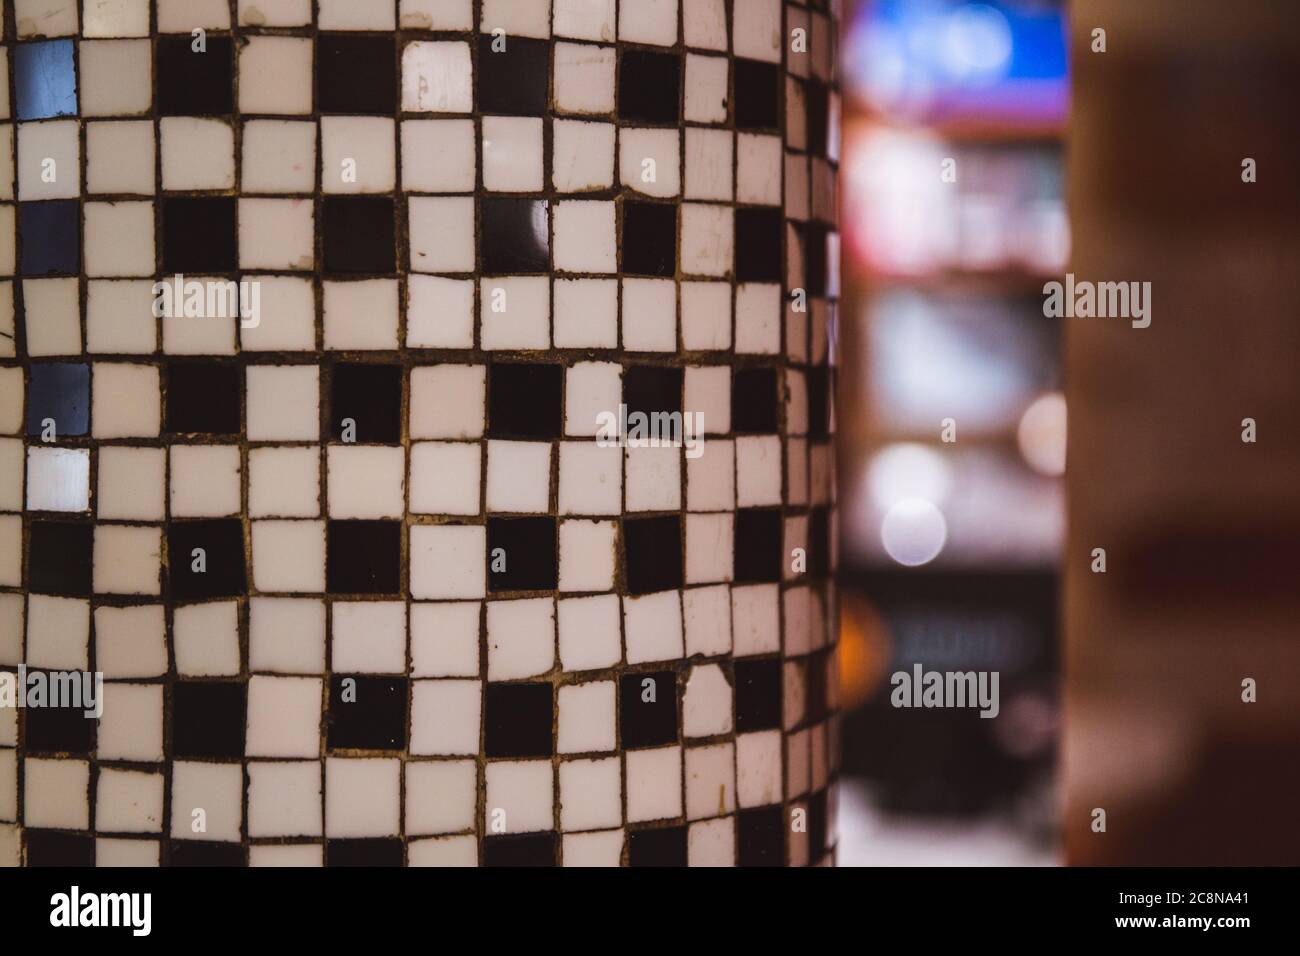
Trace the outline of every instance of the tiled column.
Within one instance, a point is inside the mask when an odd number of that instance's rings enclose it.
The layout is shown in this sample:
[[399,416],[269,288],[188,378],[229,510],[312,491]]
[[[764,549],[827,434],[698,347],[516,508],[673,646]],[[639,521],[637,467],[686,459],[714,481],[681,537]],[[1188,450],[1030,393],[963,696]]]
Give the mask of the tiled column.
[[[0,864],[197,865],[799,865],[832,861],[836,754],[831,407],[837,281],[835,27],[825,1],[752,0],[5,0],[1,114],[0,281],[0,676],[17,706],[0,708]],[[38,703],[29,690],[53,675],[102,675],[101,716]],[[657,447],[621,440],[641,414],[704,426]]]

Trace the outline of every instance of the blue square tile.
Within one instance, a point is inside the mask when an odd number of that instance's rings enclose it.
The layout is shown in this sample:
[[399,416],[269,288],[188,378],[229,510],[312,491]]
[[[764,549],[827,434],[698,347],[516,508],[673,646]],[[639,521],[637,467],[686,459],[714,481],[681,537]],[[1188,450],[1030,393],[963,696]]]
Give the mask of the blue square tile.
[[56,437],[86,435],[89,428],[90,389],[89,366],[84,364],[58,363],[37,363],[30,366],[27,393],[27,412],[26,431],[29,436],[41,436],[46,418],[54,420]]
[[19,232],[22,237],[20,272],[25,276],[62,275],[77,275],[80,265],[80,207],[77,199],[19,203]]
[[62,39],[51,41],[21,44],[11,48],[14,52],[14,82],[18,120],[34,120],[76,115],[78,110],[72,40]]

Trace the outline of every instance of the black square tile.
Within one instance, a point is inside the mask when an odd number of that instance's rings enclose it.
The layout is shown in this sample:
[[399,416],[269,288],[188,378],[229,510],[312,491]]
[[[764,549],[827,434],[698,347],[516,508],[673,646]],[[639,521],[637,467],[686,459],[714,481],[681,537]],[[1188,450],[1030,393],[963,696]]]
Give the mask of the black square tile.
[[162,248],[163,272],[170,274],[230,273],[237,269],[236,200],[231,196],[167,196],[162,199]]
[[244,850],[241,844],[210,841],[180,840],[169,840],[167,865],[173,867],[198,867],[203,868],[220,867],[224,868],[245,866]]
[[804,669],[804,700],[805,723],[821,721],[827,713],[827,654],[819,652],[808,657]]
[[810,438],[829,438],[829,403],[831,395],[831,380],[830,371],[827,366],[817,366],[808,369],[806,373],[806,383],[808,398],[808,434]]
[[513,36],[503,37],[504,47],[498,42],[494,51],[494,36],[483,34],[479,37],[475,70],[476,104],[479,111],[485,114],[544,116],[547,109],[550,85],[551,42],[545,40]]
[[629,593],[637,595],[680,588],[683,580],[680,515],[669,515],[659,517],[632,519],[624,519],[622,531],[626,582]]
[[677,701],[677,675],[671,671],[659,671],[625,674],[619,678],[619,716],[621,743],[624,749],[659,746],[677,742],[679,738]]
[[734,373],[732,391],[732,428],[735,433],[773,433],[778,431],[778,378],[776,369],[769,367],[737,368]]
[[639,123],[662,124],[678,124],[680,116],[681,57],[675,54],[625,48],[619,57],[618,114],[620,119]]
[[628,835],[628,866],[633,867],[684,867],[688,865],[688,832],[686,826],[677,826],[654,829],[631,831]]
[[322,215],[323,270],[328,273],[343,275],[371,274],[392,275],[396,270],[395,217],[393,198],[385,196],[324,196],[322,200]]
[[397,64],[394,33],[347,34],[322,32],[317,37],[315,51],[316,101],[320,113],[384,114],[391,115],[397,112]]
[[813,577],[825,577],[829,575],[830,561],[830,512],[826,506],[812,508],[809,515],[808,552],[807,573]]
[[785,865],[785,855],[783,813],[781,805],[740,810],[737,819],[737,843],[738,865],[749,867],[777,867]]
[[515,439],[549,439],[559,437],[561,428],[563,368],[556,364],[495,363],[488,366],[488,435],[492,438]]
[[783,683],[782,678],[782,665],[780,659],[737,659],[734,664],[734,686],[736,717],[735,729],[737,733],[778,728],[781,724]]
[[159,114],[165,116],[192,115],[221,115],[233,112],[233,42],[230,36],[207,35],[204,39],[204,50],[194,50],[194,39],[188,34],[156,36],[154,78],[156,94],[155,101]]
[[401,545],[402,525],[400,521],[366,520],[328,521],[327,528],[327,592],[333,594],[396,594],[401,592]]
[[822,790],[812,796],[808,802],[808,825],[809,865],[816,865],[824,859],[827,846],[827,792]]
[[89,868],[95,866],[95,842],[93,837],[72,834],[66,832],[27,828],[21,831],[26,849],[26,862],[29,867]]
[[806,143],[808,153],[815,156],[823,156],[827,154],[830,108],[828,87],[823,83],[811,79],[805,83]]
[[828,283],[828,237],[831,229],[823,223],[812,222],[805,224],[796,224],[801,232],[803,244],[803,257],[805,274],[804,282],[807,295],[813,297],[822,297],[826,295]]
[[26,707],[24,737],[25,748],[28,753],[68,753],[80,755],[87,755],[94,749],[97,720],[85,716],[87,708],[64,706]]
[[548,757],[553,755],[553,689],[551,683],[530,683],[514,684],[488,683],[485,697],[485,754],[490,758]]
[[738,58],[733,61],[733,91],[735,124],[738,129],[780,129],[780,105],[781,73],[779,65]]
[[479,199],[480,227],[480,254],[483,273],[487,275],[532,274],[548,272],[550,263],[549,204],[547,200],[486,197]]
[[328,719],[328,745],[331,749],[404,750],[407,738],[406,721],[409,682],[406,678],[385,676],[335,675],[331,677]]
[[554,590],[557,586],[557,541],[556,518],[540,516],[516,518],[489,518],[487,524],[487,537],[488,589],[492,592],[536,590]]
[[679,367],[646,366],[632,365],[624,369],[622,398],[629,415],[638,412],[648,415],[658,412],[677,413],[682,412],[683,370]]
[[398,838],[372,838],[368,839],[345,839],[327,840],[325,850],[325,866],[330,867],[401,867],[403,863],[403,841]]
[[782,214],[779,208],[745,208],[735,210],[735,271],[738,282],[780,282],[782,258]]
[[396,365],[339,363],[331,369],[328,430],[333,440],[369,444],[399,444],[402,436],[402,368]]
[[69,596],[89,596],[92,585],[93,526],[87,523],[44,521],[32,521],[29,528],[27,580],[28,590],[33,593]]
[[671,277],[675,276],[677,253],[677,205],[669,203],[652,203],[626,200],[622,205],[622,239],[620,247],[621,271],[626,274],[642,276]]
[[188,600],[243,595],[247,590],[245,567],[245,546],[242,521],[237,518],[172,522],[167,528],[170,595],[173,599]]
[[89,431],[90,379],[89,366],[84,364],[62,363],[32,363],[29,368],[26,395],[26,433],[30,436],[42,436],[46,434],[55,441],[64,436],[84,436]]
[[483,866],[488,867],[552,867],[557,865],[557,835],[550,831],[536,834],[484,836],[483,841]]
[[241,400],[243,393],[243,378],[240,367],[235,364],[201,360],[173,360],[165,363],[165,430],[172,434],[237,435],[241,432]]
[[18,204],[18,229],[23,238],[19,270],[23,276],[77,275],[80,269],[81,229],[79,201],[75,200],[53,200],[37,202],[23,202]]
[[209,682],[177,681],[172,688],[172,740],[174,756],[184,758],[240,759],[245,755],[246,685],[241,682]]
[[777,582],[781,580],[782,562],[782,524],[780,512],[776,510],[759,510],[743,509],[736,511],[734,529],[734,582],[742,583]]

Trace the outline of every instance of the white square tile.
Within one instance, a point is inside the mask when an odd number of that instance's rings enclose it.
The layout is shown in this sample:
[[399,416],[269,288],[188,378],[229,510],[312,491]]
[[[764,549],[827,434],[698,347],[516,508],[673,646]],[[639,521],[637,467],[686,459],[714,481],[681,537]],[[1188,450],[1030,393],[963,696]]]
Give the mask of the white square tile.
[[325,666],[325,605],[320,599],[255,597],[249,600],[249,670],[257,672],[296,673],[323,673]]
[[[89,510],[90,490],[90,453],[88,449],[73,449],[49,447],[28,447],[27,452],[26,475],[26,509],[33,511],[82,512]],[[21,442],[5,442],[16,453],[18,486],[21,487]],[[14,495],[9,503],[14,511],[21,510],[21,495]]]
[[219,517],[241,513],[241,463],[239,447],[234,445],[173,445],[170,450],[170,512],[173,517]]
[[620,867],[625,835],[621,829],[604,831],[568,834],[562,834],[562,844],[563,866],[568,867]]
[[288,276],[260,276],[255,279],[260,295],[260,314],[266,319],[253,327],[241,322],[241,344],[244,351],[312,351],[316,344],[316,313],[315,294],[311,280]]
[[552,29],[555,35],[596,41],[613,42],[615,37],[616,0],[554,0]]
[[733,725],[733,694],[732,687],[725,674],[717,664],[703,664],[692,667],[686,682],[682,706],[682,732],[685,737],[698,738],[730,733]]
[[35,357],[81,354],[82,350],[78,293],[78,280],[74,278],[53,278],[49,279],[23,279],[22,284],[28,355]]
[[517,349],[522,350],[542,350],[550,348],[550,283],[547,277],[518,276],[508,277],[484,278],[480,280],[480,345],[485,350]]
[[489,191],[500,192],[537,192],[543,190],[543,119],[531,117],[484,116],[482,122],[483,188]]
[[622,795],[621,762],[617,756],[598,759],[564,761],[560,768],[561,826],[564,831],[578,831],[620,826],[622,819]]
[[732,588],[733,652],[736,657],[773,653],[780,649],[779,617],[779,589],[777,584],[762,584]]
[[404,511],[405,471],[405,453],[402,447],[386,446],[330,445],[327,450],[327,499],[331,518],[381,519],[402,517]]
[[[318,760],[282,762],[254,762],[248,764],[248,834],[250,838],[299,837],[321,836],[323,831],[322,802],[322,766]],[[295,860],[293,865],[306,865]]]
[[228,30],[231,26],[228,0],[156,0],[158,28],[161,33],[187,33],[196,28],[203,28],[209,30]]
[[618,344],[618,282],[613,279],[555,279],[553,285],[554,310],[553,331],[554,344],[558,348],[616,348]]
[[677,42],[678,32],[678,0],[620,0],[618,32],[620,41],[673,47]]
[[405,192],[472,192],[475,188],[477,147],[474,121],[469,119],[448,119],[444,120],[404,120],[401,125],[402,185]]
[[314,267],[314,202],[309,199],[259,199],[241,198],[238,204],[238,221],[239,265],[245,269],[309,270]]
[[409,761],[405,766],[406,787],[405,804],[405,832],[408,837],[429,834],[453,833],[473,828],[477,807],[477,768],[473,760]]
[[362,2],[355,0],[318,0],[318,11],[317,25],[320,30],[369,30],[392,31],[395,27],[395,5],[387,0]]
[[697,276],[722,277],[731,273],[734,255],[734,218],[731,206],[697,203],[686,203],[681,206],[680,269],[683,274]]
[[473,71],[469,44],[461,41],[415,41],[406,45],[402,53],[401,108],[403,112],[470,113],[473,109]]
[[708,49],[726,51],[728,44],[727,18],[724,0],[683,0],[683,37],[687,46]]
[[248,508],[249,516],[254,518],[275,517],[319,517],[321,513],[320,492],[320,453],[318,447],[253,448],[249,453],[249,487]]
[[407,650],[406,605],[399,601],[371,601],[357,602],[337,601],[332,606],[332,642],[331,668],[334,672],[399,674],[406,672]]
[[319,412],[319,368],[315,365],[277,366],[251,365],[246,370],[247,433],[249,441],[317,441],[320,437]]
[[309,38],[257,35],[244,37],[242,45],[238,46],[239,112],[247,114],[310,114],[313,106],[313,62],[314,42]]
[[[622,660],[620,625],[620,600],[616,594],[564,599],[558,602],[559,655],[563,669],[567,671],[594,670],[614,666]],[[608,746],[584,749],[613,749],[612,722]],[[570,725],[570,732],[579,732],[581,728],[577,725]],[[564,740],[564,724],[561,722],[561,739]],[[582,747],[564,752],[582,752]],[[565,689],[561,689],[561,697],[563,701]],[[610,708],[612,713],[612,689]]]
[[622,513],[622,450],[615,446],[603,447],[593,442],[565,442],[560,445],[559,480],[559,509],[561,514],[595,515],[617,515]]
[[86,160],[87,192],[94,193],[151,195],[155,192],[154,125],[147,121],[112,121],[86,123]]
[[511,680],[539,675],[550,671],[555,662],[556,644],[555,601],[549,598],[488,602],[486,619],[488,680]]
[[486,539],[484,526],[422,525],[410,528],[410,595],[418,600],[435,599],[472,599],[484,597],[486,592]]
[[56,120],[52,121],[19,123],[17,127],[17,198],[24,201],[71,198],[80,196],[80,145],[78,123],[74,120]]
[[374,116],[324,116],[320,118],[321,136],[321,180],[323,192],[340,194],[385,193],[394,190],[396,173],[396,132],[394,119]]
[[164,760],[164,704],[163,687],[159,684],[139,684],[111,681],[103,686],[103,710],[96,737],[96,755],[100,761],[115,760],[156,763]]
[[686,551],[685,580],[687,584],[711,583],[731,580],[733,573],[733,551],[734,545],[733,516],[729,514],[690,514],[685,517]]
[[677,350],[676,284],[672,280],[630,278],[622,280],[622,336],[624,349],[628,351],[673,352]]
[[80,599],[33,594],[28,596],[26,644],[26,663],[34,667],[62,670],[82,670],[87,669],[90,616],[90,602]]
[[754,135],[741,133],[737,138],[737,201],[741,203],[768,205],[781,205],[781,181],[783,162],[783,150],[781,138],[777,136]]
[[688,832],[688,865],[694,867],[730,867],[735,865],[735,828],[734,817],[725,817],[717,819],[690,824]]
[[370,279],[358,281],[322,282],[324,344],[327,349],[350,350],[396,350],[399,340],[399,285],[396,279]]
[[450,442],[418,442],[411,445],[410,468],[410,511],[415,514],[473,515],[480,513],[480,499],[482,456],[480,443]]
[[411,438],[472,439],[483,435],[485,415],[486,375],[483,365],[446,365],[413,367],[411,374],[409,427]]
[[615,566],[615,522],[569,521],[561,522],[559,534],[559,589],[566,592],[583,592],[606,591],[613,589]]
[[288,757],[315,758],[319,755],[323,681],[319,678],[252,676],[247,685],[247,726],[245,752],[248,757]]
[[627,822],[638,822],[679,817],[682,813],[682,752],[679,746],[630,751],[625,754],[625,786],[627,797]]
[[742,808],[770,805],[782,801],[782,735],[779,729],[761,732],[738,735],[736,739],[737,789],[738,805]]
[[555,119],[552,124],[552,184],[559,193],[577,193],[611,188],[614,180],[615,126],[609,123],[587,122]]
[[311,0],[238,0],[237,15],[239,24],[245,26],[289,27],[310,25],[312,20],[312,7]]
[[[489,762],[486,769],[485,832],[511,834],[554,830],[553,805],[554,771],[549,760]],[[494,823],[499,827],[504,829],[494,829]]]
[[263,520],[251,522],[253,574],[253,585],[262,592],[296,592],[319,593],[325,589],[325,526],[321,521]]
[[780,286],[776,285],[745,283],[737,286],[736,297],[735,349],[737,353],[752,354],[779,354],[780,348],[781,311]]
[[109,277],[149,276],[155,272],[154,207],[151,202],[104,203],[94,202],[83,205],[83,267],[88,276]]
[[615,203],[601,201],[564,201],[556,204],[554,215],[554,265],[556,270],[562,272],[610,274],[617,271],[615,215]]
[[165,502],[165,481],[166,451],[160,448],[135,448],[119,446],[106,446],[99,449],[98,468],[97,514],[100,519],[149,521],[163,519]]
[[417,680],[412,682],[410,753],[417,755],[475,755],[479,753],[482,710],[482,682],[475,680]]
[[160,773],[147,773],[103,767],[97,776],[96,828],[102,831],[140,833],[161,831],[163,815],[164,776]]
[[602,412],[617,415],[622,398],[622,366],[616,363],[598,362],[579,362],[565,370],[565,434],[569,436],[596,436],[600,428]]
[[474,304],[475,286],[473,279],[453,279],[437,276],[412,274],[407,277],[407,348],[474,348],[475,314]]
[[155,595],[160,593],[161,535],[159,528],[98,525],[95,530],[93,552],[93,578],[94,590],[96,594]]
[[[29,466],[25,459],[25,449],[23,441],[17,437],[0,438],[0,512],[18,512],[24,509],[24,475]],[[60,477],[72,470],[68,467],[71,463],[47,459],[36,464],[39,469],[52,465],[56,476]],[[28,496],[33,500],[38,500],[45,494],[46,488],[35,489],[28,487]],[[87,490],[87,508],[89,500],[88,476],[89,468],[89,454],[86,450]],[[56,494],[66,489],[67,485],[55,485]]]
[[138,115],[149,111],[153,95],[151,42],[147,39],[124,39],[120,40],[84,40],[79,43],[79,104],[82,116]]
[[537,38],[550,38],[551,0],[481,0],[481,31],[488,34],[500,29],[510,36],[521,36]]
[[470,31],[473,26],[472,0],[400,0],[400,17],[399,24],[402,29],[417,29],[459,31]]
[[554,75],[553,79],[555,108],[560,113],[595,114],[611,114],[615,107],[614,97],[616,57],[614,47],[556,42],[553,47]]
[[107,678],[155,678],[168,670],[168,654],[166,650],[166,635],[161,605],[136,605],[128,607],[95,607],[95,663]]
[[316,177],[316,146],[317,124],[312,122],[269,120],[247,120],[243,126],[242,142],[243,158],[241,173],[241,188],[243,193],[309,193],[313,191]]
[[176,761],[172,767],[170,816],[172,838],[234,843],[240,842],[243,811],[243,772],[240,763],[225,764],[184,761]]
[[177,673],[187,676],[237,676],[242,669],[239,639],[238,606],[233,600],[176,607],[173,616],[173,642]]
[[706,747],[688,748],[685,752],[686,813],[688,820],[697,820],[733,813],[735,809],[735,786],[734,745],[729,742]]
[[[730,365],[691,366],[684,369],[684,388],[683,411],[702,415],[705,434],[728,434],[731,430],[731,391],[732,369]],[[706,444],[704,455],[709,452]]]
[[731,341],[731,285],[719,282],[682,282],[681,287],[682,334],[683,347],[689,351],[714,351],[728,349]]
[[410,648],[412,677],[480,677],[480,602],[444,602],[440,603],[414,603],[410,610]]
[[306,843],[304,844],[267,844],[251,846],[249,850],[249,867],[318,868],[324,865],[324,847],[318,843]]
[[86,346],[88,353],[145,354],[155,352],[158,346],[158,323],[152,312],[153,301],[152,282],[147,280],[91,280],[87,284],[86,319]]
[[24,761],[24,822],[27,827],[40,828],[83,830],[89,827],[89,763],[83,760],[61,759],[42,759],[27,757]]
[[408,203],[410,260],[412,270],[423,272],[466,273],[474,271],[476,263],[475,240],[475,206],[472,197],[411,197]]
[[486,508],[489,512],[506,513],[544,513],[550,508],[551,444],[546,442],[510,441],[493,440],[487,444]]
[[752,0],[744,5],[743,16],[740,11],[734,9],[732,20],[732,46],[735,56],[775,63],[779,63],[781,58],[781,42],[784,32],[782,0]]
[[731,200],[733,192],[733,135],[730,131],[689,127],[685,135],[685,197],[689,199],[724,201]]
[[625,597],[623,604],[627,664],[674,660],[683,656],[682,608],[680,591],[664,591],[638,597]]
[[224,120],[193,117],[163,117],[159,122],[162,189],[167,190],[229,190],[235,188],[234,137],[232,127]]
[[325,835],[330,838],[392,837],[398,835],[400,827],[401,760],[386,758],[327,758],[325,762],[326,793],[325,798]]
[[652,129],[624,127],[619,131],[619,155],[620,181],[624,187],[643,194],[659,198],[676,197],[681,191],[680,158],[680,131],[675,129]]
[[141,37],[149,35],[150,7],[148,0],[90,0],[84,3],[82,26],[83,35],[87,37]]
[[779,435],[763,436],[741,436],[736,438],[735,445],[737,484],[736,488],[738,508],[781,504],[782,464],[781,456],[782,444]]
[[627,512],[679,510],[681,505],[681,473],[682,449],[672,446],[659,447],[630,447],[626,449],[625,505]]
[[727,57],[707,56],[688,54],[686,58],[684,117],[689,122],[723,124],[727,122],[729,97],[729,61]]
[[[476,837],[471,835],[411,840],[407,849],[408,867],[476,867],[478,863],[478,842]],[[423,3],[438,2],[446,2],[446,0],[419,0]]]

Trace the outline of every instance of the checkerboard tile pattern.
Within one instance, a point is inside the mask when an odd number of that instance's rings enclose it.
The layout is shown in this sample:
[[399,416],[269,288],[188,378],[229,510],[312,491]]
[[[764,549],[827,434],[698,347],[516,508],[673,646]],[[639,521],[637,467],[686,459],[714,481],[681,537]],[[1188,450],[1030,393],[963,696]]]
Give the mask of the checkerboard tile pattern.
[[[832,458],[838,141],[834,11],[817,0],[5,0],[0,61],[0,537],[0,667],[11,691],[56,674],[102,674],[101,716],[39,705],[0,708],[0,865],[800,865],[832,862],[837,722]],[[701,413],[705,449],[612,446],[598,439],[600,414]]]

